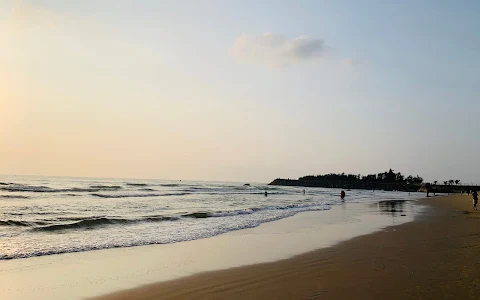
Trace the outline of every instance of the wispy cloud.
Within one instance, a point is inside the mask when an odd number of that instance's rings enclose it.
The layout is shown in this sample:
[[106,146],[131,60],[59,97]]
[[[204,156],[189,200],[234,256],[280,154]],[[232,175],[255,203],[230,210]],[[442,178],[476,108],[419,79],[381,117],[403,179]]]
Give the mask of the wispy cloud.
[[235,40],[230,52],[233,56],[242,61],[272,67],[283,67],[294,64],[322,59],[326,54],[329,48],[323,40],[309,36],[303,35],[293,38],[287,38],[281,35],[270,33],[266,33],[258,36],[252,36],[243,34]]

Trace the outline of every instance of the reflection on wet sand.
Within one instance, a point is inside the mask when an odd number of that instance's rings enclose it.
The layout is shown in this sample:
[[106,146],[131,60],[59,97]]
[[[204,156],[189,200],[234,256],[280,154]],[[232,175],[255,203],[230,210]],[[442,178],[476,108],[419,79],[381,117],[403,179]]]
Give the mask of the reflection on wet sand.
[[409,207],[411,206],[410,202],[412,201],[408,200],[384,200],[376,203],[370,204],[373,206],[371,207],[376,207],[378,211],[379,212],[383,214],[389,214],[393,217],[402,216],[406,216],[406,212],[409,211]]

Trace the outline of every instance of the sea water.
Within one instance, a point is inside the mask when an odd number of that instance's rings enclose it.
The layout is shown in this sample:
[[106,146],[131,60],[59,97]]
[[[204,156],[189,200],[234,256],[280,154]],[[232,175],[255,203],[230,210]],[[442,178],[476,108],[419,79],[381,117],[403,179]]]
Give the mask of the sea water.
[[[306,188],[305,195],[302,187],[283,187],[252,183],[210,182],[84,178],[15,176],[0,176],[0,259],[12,259],[91,250],[155,244],[164,244],[205,238],[240,229],[256,227],[263,223],[290,217],[300,212],[330,210],[333,206],[345,204],[339,196],[340,189]],[[407,200],[420,198],[421,194],[412,193],[357,190],[347,191],[346,202],[392,203],[392,200]]]

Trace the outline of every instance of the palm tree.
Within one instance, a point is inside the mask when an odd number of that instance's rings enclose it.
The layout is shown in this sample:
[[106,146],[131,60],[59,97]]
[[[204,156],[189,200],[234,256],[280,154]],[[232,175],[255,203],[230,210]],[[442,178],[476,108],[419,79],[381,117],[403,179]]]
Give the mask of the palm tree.
[[436,179],[434,182],[434,185],[437,185],[438,181]]
[[460,182],[461,181],[457,179],[456,181],[455,179],[455,183],[457,186]]
[[449,184],[452,185],[453,185],[453,184],[455,181],[451,179],[450,181],[449,179]]
[[448,184],[448,181],[445,181],[443,182],[445,186],[446,185]]

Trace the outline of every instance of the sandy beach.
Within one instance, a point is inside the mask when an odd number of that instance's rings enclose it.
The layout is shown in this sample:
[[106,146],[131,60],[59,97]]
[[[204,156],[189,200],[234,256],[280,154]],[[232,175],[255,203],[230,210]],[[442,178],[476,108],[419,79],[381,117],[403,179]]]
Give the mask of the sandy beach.
[[454,196],[430,198],[419,202],[429,205],[432,209],[413,222],[388,228],[379,232],[358,237],[337,245],[280,261],[205,273],[167,282],[150,285],[97,298],[102,300],[125,299],[354,299],[478,299],[480,295],[479,223],[480,212],[472,212],[471,199],[466,195],[452,195]]

